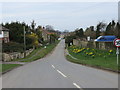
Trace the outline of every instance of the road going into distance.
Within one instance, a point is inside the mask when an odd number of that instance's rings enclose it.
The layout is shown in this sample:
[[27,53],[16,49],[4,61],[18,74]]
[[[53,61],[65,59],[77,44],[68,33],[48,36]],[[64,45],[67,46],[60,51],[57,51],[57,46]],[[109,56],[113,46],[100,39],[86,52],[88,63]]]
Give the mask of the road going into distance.
[[66,60],[64,54],[64,46],[65,48],[64,40],[61,40],[60,42],[52,53],[52,54],[47,55],[46,57],[41,59],[27,64],[17,68],[7,73],[2,76],[2,87],[5,88],[118,88],[118,74],[106,71],[88,67],[81,65],[72,63]]

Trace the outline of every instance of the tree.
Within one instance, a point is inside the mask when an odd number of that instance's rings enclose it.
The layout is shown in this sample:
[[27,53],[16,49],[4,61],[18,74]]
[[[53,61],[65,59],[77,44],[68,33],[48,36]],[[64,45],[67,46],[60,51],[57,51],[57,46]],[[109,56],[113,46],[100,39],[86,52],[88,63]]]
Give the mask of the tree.
[[105,31],[106,24],[102,22],[99,22],[96,27],[96,38],[100,36],[100,33]]
[[84,37],[84,32],[82,28],[78,29],[76,29],[75,32],[76,37],[80,38]]
[[27,49],[32,48],[33,44],[32,46],[34,40],[35,39],[28,36],[31,34],[30,26],[28,25],[24,22],[20,22],[16,21],[18,22],[5,23],[3,26],[9,29],[9,37],[11,42],[19,43],[19,44],[23,45],[24,41],[24,32],[23,27],[25,26],[26,35],[25,33],[26,38],[26,42],[27,48],[26,46]]
[[69,30],[64,30],[63,33],[69,33]]
[[94,30],[94,26],[90,26],[90,28],[88,28],[84,31],[86,32],[84,33],[86,37],[90,36],[90,38],[95,39],[96,37],[96,32]]
[[31,28],[34,32],[36,24],[34,20],[31,22]]
[[54,43],[58,38],[57,34],[51,34],[50,37],[50,43]]
[[71,42],[72,43],[73,43],[73,39],[77,38],[74,36],[76,35],[72,35],[70,36],[66,36],[65,38],[65,42],[69,47]]
[[23,30],[23,26],[25,26],[25,30],[27,35],[30,28],[23,22],[21,23],[17,21],[18,22],[5,23],[5,25],[2,25],[5,27],[9,29],[9,35],[10,41],[21,43],[23,43],[23,37],[24,31]]
[[43,41],[42,33],[39,29],[38,31],[37,29],[36,34],[38,37],[39,44],[40,43],[44,42]]
[[113,28],[114,28],[116,24],[114,20],[113,19],[111,24]]
[[91,31],[94,31],[94,26],[90,26]]
[[115,33],[115,34],[119,39],[120,37],[120,24],[117,22],[114,33]]
[[53,26],[49,25],[46,25],[45,29],[46,27],[46,30],[50,31],[54,31],[54,30]]
[[30,34],[28,36],[32,41],[32,45],[36,48],[37,48],[39,44],[38,40],[38,36],[34,33]]
[[114,31],[112,30],[112,26],[111,21],[107,26],[106,28],[105,35],[114,35]]

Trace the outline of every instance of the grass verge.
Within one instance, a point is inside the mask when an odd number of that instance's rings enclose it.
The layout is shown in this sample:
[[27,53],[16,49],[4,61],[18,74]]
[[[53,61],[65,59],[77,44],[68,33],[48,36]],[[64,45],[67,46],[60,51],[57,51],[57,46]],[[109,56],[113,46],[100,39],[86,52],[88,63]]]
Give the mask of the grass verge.
[[2,72],[3,73],[8,71],[16,67],[21,66],[20,64],[0,64],[0,72]]
[[39,59],[44,57],[54,49],[59,42],[60,41],[56,41],[55,43],[47,45],[46,48],[39,48],[34,51],[29,55],[25,58],[20,60],[22,62],[31,62]]
[[[70,54],[71,55],[76,58],[78,59],[75,59],[68,55],[66,56],[67,60],[68,60],[75,63],[86,65],[94,67],[99,67],[97,68],[105,69],[118,72],[119,70],[120,72],[120,69],[118,69],[118,66],[116,62],[116,56],[114,50],[111,55],[110,53],[110,56],[108,51],[93,49],[90,50],[90,47],[89,50],[85,49],[84,50],[79,48],[79,49],[78,48],[78,47],[75,48],[69,47],[68,50]],[[78,49],[78,51],[82,51],[81,52],[77,52],[77,49]],[[89,55],[92,53],[93,53],[93,55]],[[90,51],[92,50],[95,52]],[[75,51],[76,49],[76,53]]]
[[[35,49],[32,53],[24,58],[12,60],[15,61],[27,62],[31,62],[39,59],[44,57],[54,49],[59,42],[60,41],[56,41],[55,43],[47,45],[46,48],[43,48],[43,47]],[[8,71],[9,71],[16,67],[21,66],[21,64],[0,64],[0,72],[5,73]]]

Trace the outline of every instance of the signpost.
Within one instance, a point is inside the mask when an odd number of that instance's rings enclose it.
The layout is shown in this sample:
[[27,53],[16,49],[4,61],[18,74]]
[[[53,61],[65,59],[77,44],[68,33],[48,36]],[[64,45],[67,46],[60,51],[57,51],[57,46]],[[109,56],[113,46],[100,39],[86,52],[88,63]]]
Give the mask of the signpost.
[[115,39],[114,42],[114,44],[117,48],[116,52],[117,56],[117,65],[119,62],[119,51],[120,43],[120,39]]

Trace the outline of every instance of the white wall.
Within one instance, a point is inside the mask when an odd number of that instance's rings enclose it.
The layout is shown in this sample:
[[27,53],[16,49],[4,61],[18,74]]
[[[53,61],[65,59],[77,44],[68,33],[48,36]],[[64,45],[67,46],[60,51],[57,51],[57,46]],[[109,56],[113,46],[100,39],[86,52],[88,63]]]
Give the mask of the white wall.
[[3,38],[3,30],[1,35],[0,33],[0,38]]

